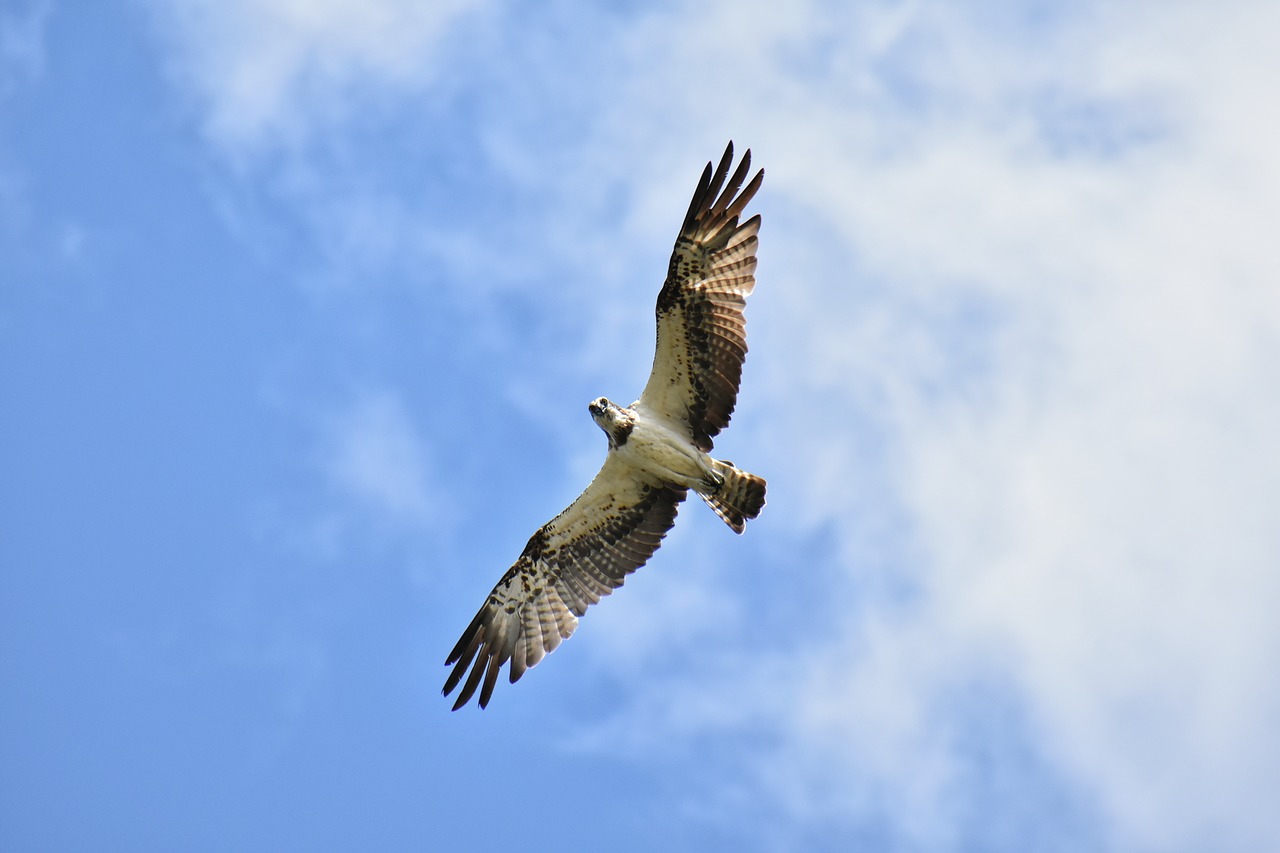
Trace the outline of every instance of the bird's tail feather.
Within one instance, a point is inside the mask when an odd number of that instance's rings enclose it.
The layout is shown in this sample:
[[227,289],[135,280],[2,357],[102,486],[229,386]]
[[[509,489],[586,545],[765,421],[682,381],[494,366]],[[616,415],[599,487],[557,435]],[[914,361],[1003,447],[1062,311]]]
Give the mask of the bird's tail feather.
[[722,478],[722,483],[713,493],[698,492],[704,500],[735,532],[741,534],[744,530],[746,521],[757,517],[765,504],[766,481],[762,478],[738,469],[731,462],[716,460],[715,465],[716,474]]

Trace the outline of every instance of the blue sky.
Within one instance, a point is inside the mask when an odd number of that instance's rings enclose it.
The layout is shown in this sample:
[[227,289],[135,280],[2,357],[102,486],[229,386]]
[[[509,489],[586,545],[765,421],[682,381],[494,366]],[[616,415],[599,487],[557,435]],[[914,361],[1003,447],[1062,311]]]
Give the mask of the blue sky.
[[[0,848],[30,850],[563,849],[993,851],[1248,851],[1280,847],[1280,647],[1279,500],[1280,253],[1280,116],[1273,105],[1275,10],[1264,3],[672,3],[585,13],[564,3],[531,13],[502,2],[367,0],[83,3],[11,0],[0,7]],[[769,508],[740,538],[692,503],[654,559],[518,686],[500,685],[488,710],[447,711],[443,657],[532,531],[576,496],[605,453],[585,404],[599,394],[630,401],[650,369],[654,296],[697,173],[732,137],[768,173],[755,207],[765,217],[742,397],[717,452],[770,479]]]

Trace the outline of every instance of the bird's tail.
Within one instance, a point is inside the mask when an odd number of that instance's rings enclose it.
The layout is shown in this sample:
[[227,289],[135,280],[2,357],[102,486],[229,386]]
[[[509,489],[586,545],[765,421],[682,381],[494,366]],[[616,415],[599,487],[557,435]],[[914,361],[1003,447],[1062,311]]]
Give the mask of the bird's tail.
[[762,478],[736,468],[731,462],[714,460],[715,472],[721,480],[720,485],[713,491],[699,493],[706,503],[737,533],[741,534],[744,530],[746,521],[757,517],[765,504],[766,481]]

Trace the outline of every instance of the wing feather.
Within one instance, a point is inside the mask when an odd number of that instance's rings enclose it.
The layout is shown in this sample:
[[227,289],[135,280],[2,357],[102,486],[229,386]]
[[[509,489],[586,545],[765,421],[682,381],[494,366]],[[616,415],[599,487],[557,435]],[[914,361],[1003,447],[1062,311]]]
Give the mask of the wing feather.
[[650,559],[673,524],[686,491],[647,480],[636,470],[611,453],[596,477],[575,502],[533,535],[519,558],[496,585],[446,660],[452,668],[442,691],[447,696],[463,682],[453,710],[464,706],[479,689],[479,706],[487,707],[502,666],[509,664],[509,680],[513,683],[572,634],[586,609],[623,584],[625,577]]
[[[595,479],[571,506],[535,533],[518,559],[496,585],[445,661],[452,669],[443,687],[446,696],[462,684],[454,709],[464,706],[479,691],[479,706],[487,706],[503,665],[509,666],[509,680],[513,683],[575,631],[577,619],[651,557],[672,525],[686,490],[650,481],[611,453]],[[762,169],[749,180],[751,154],[748,150],[731,174],[733,147],[731,142],[717,166],[707,163],[694,192],[671,257],[668,274],[657,301],[657,346],[651,376],[635,406],[685,432],[702,451],[711,451],[713,437],[726,427],[734,410],[747,348],[743,308],[754,287],[760,216],[738,220],[763,183]]]
[[751,151],[747,151],[730,177],[734,149],[731,142],[715,170],[708,162],[695,191],[671,257],[668,274],[657,301],[657,344],[652,373],[636,405],[686,432],[703,452],[712,450],[712,438],[728,425],[736,402],[746,350],[744,299],[754,288],[760,218],[757,214],[741,224],[738,219],[763,182],[762,169],[743,187],[750,169]]

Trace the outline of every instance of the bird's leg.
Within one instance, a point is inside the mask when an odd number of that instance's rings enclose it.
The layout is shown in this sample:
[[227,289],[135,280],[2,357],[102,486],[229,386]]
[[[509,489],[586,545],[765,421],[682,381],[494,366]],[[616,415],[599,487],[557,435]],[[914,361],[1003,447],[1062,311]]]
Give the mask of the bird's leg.
[[724,486],[725,478],[713,468],[704,473],[703,484],[704,488],[702,490],[705,494],[714,495]]

